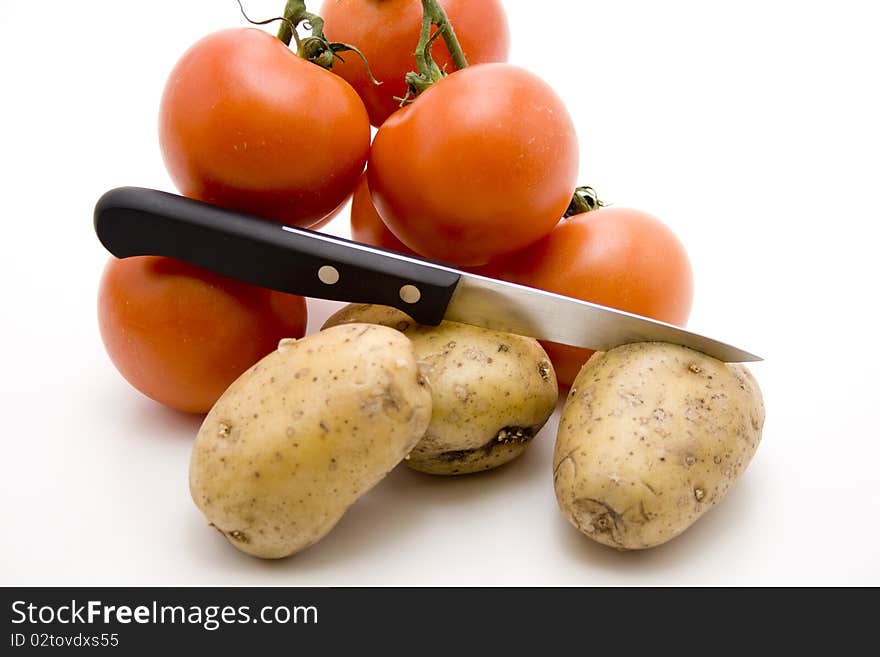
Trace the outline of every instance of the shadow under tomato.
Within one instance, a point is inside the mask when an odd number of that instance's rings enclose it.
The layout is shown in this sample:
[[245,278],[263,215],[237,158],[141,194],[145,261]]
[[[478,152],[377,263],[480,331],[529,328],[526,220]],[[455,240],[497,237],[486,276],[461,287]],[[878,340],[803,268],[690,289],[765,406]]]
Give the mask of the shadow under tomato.
[[125,413],[130,421],[125,426],[132,427],[137,427],[137,434],[147,436],[152,440],[194,440],[204,418],[204,414],[189,414],[169,408],[133,390],[129,395],[132,399],[126,404]]

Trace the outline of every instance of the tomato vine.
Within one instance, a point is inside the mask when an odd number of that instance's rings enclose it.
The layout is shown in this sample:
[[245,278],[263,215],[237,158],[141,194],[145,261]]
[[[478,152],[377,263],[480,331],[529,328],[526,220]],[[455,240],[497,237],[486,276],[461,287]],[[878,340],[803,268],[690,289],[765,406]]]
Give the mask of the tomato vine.
[[[420,0],[423,8],[422,21],[419,41],[414,54],[416,60],[418,71],[411,71],[406,76],[408,95],[406,102],[443,78],[446,74],[436,63],[431,54],[431,46],[436,39],[442,36],[449,50],[454,66],[459,70],[467,67],[468,63],[452,25],[443,7],[435,0]],[[436,33],[431,34],[432,27],[437,27]]]
[[[366,57],[356,46],[345,43],[329,41],[324,34],[324,22],[320,15],[307,11],[304,0],[287,0],[283,15],[263,21],[255,21],[248,17],[240,0],[237,0],[242,14],[248,22],[257,25],[262,25],[277,21],[282,21],[276,37],[289,47],[292,39],[296,46],[296,51],[299,56],[330,71],[336,59],[344,61],[338,53],[352,51],[361,59],[373,84],[382,85],[373,75]],[[312,34],[302,39],[296,29],[301,25]]]

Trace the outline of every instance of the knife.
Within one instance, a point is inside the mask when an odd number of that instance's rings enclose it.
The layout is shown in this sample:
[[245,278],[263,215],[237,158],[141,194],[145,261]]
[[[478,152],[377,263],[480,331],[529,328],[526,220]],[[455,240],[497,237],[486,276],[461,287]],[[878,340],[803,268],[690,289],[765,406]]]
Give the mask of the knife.
[[308,297],[392,306],[406,313],[420,324],[436,325],[445,319],[602,351],[631,342],[658,341],[684,345],[726,362],[758,361],[762,359],[743,350],[672,325],[619,310],[465,272],[438,263],[251,216],[170,193],[138,187],[123,187],[107,191],[95,205],[94,227],[102,244],[117,258],[152,255],[174,258],[254,285]]

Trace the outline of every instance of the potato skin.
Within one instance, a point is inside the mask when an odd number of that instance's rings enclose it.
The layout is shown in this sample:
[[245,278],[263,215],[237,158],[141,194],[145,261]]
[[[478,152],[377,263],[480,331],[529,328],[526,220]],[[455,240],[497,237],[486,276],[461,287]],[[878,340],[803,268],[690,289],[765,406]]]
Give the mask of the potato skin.
[[677,536],[722,499],[746,468],[759,444],[765,415],[761,392],[751,373],[743,365],[727,364],[693,350],[665,343],[637,343],[594,354],[575,379],[562,413],[554,456],[554,484],[559,508],[573,525],[595,541],[621,549],[641,549],[656,546]]
[[300,551],[326,536],[353,502],[376,484],[411,451],[426,430],[431,414],[431,398],[410,342],[396,330],[369,324],[350,324],[295,341],[285,341],[233,383],[207,415],[195,440],[190,467],[190,490],[195,503],[213,525],[239,550],[258,557],[281,558]]
[[432,419],[424,435],[405,462],[408,467],[428,474],[457,475],[489,470],[508,462],[520,455],[554,411],[558,396],[556,377],[549,359],[537,340],[444,320],[438,327],[421,326],[399,310],[383,306],[349,305],[327,320],[325,327],[352,321],[377,323],[400,330],[411,340],[430,385],[433,403]]

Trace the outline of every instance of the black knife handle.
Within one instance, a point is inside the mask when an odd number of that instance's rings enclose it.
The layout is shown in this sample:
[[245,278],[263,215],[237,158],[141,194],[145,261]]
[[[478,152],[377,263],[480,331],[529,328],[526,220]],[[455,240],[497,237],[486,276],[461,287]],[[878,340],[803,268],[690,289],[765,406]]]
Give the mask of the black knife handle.
[[94,218],[95,230],[102,244],[118,258],[147,255],[168,256],[252,284],[284,292],[331,300],[388,305],[401,309],[421,324],[436,325],[441,321],[460,277],[456,270],[433,263],[296,227],[291,227],[172,194],[146,188],[122,187],[107,192],[96,203]]

